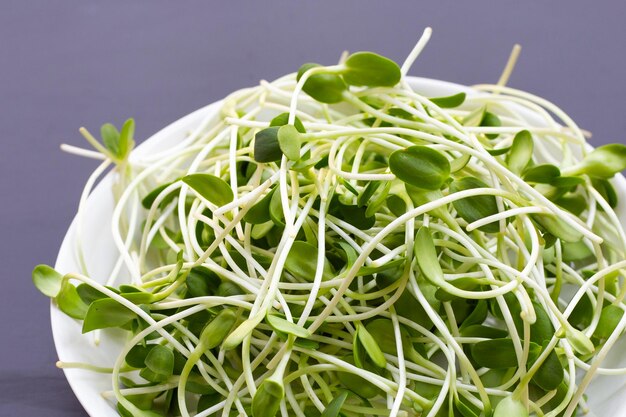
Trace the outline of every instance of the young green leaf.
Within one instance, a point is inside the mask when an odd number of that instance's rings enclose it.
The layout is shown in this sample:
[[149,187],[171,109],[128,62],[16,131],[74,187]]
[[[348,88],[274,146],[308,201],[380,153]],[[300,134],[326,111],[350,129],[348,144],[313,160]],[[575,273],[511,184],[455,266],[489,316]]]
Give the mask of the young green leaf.
[[342,407],[348,396],[349,392],[347,391],[343,391],[333,398],[333,399],[326,407],[320,417],[337,417],[340,415],[340,411]]
[[124,123],[120,132],[119,137],[118,155],[121,159],[125,159],[133,148],[135,144],[134,140],[135,124],[134,119],[129,118]]
[[[454,201],[453,205],[460,217],[470,223],[495,214],[499,212],[495,197],[490,195],[479,195]],[[489,188],[489,186],[477,178],[471,177],[465,177],[455,181],[450,186],[450,192],[454,193],[466,190],[478,188]],[[497,233],[499,230],[499,224],[495,221],[479,228],[479,230],[490,233]]]
[[262,382],[253,398],[252,405],[252,417],[275,417],[280,407],[280,404],[284,396],[284,388],[282,384],[271,379],[267,379]]
[[611,336],[614,332],[617,326],[621,320],[624,314],[624,310],[617,306],[612,304],[605,306],[602,310],[598,324],[594,332],[594,336],[602,340],[606,339]]
[[40,264],[35,267],[32,272],[32,280],[36,288],[47,297],[54,298],[58,295],[61,289],[63,279],[63,275],[58,272],[53,268],[44,264]]
[[216,291],[221,282],[219,276],[212,271],[205,267],[200,266],[191,269],[186,277],[187,293],[187,298],[195,297],[199,297],[213,295]]
[[345,69],[342,73],[344,79],[347,84],[358,86],[367,86],[371,87],[382,86],[394,86],[400,81],[401,73],[399,66],[391,60],[380,55],[370,52],[357,52],[350,55],[344,63]]
[[464,126],[473,127],[479,126],[484,117],[484,115],[486,112],[486,106],[482,106],[478,107],[473,110],[467,115],[462,119],[462,123]]
[[510,145],[509,147],[496,148],[490,149],[486,149],[489,154],[493,156],[499,156],[508,153],[511,149]]
[[[330,104],[341,102],[343,99],[343,94],[348,88],[345,82],[339,75],[324,73],[314,74],[307,79],[303,87],[303,91],[317,101]],[[297,81],[310,69],[321,66],[318,64],[312,63],[308,63],[301,66],[297,74]]]
[[360,207],[366,206],[369,202],[371,198],[382,183],[379,181],[370,181],[364,188],[362,192],[358,194],[357,201],[357,205]]
[[130,366],[135,368],[140,369],[145,367],[145,360],[153,346],[149,345],[138,344],[138,345],[133,346],[127,354],[125,358],[126,363]]
[[290,334],[300,338],[307,338],[311,336],[311,334],[308,330],[303,327],[289,321],[276,315],[268,314],[266,318],[267,323],[275,330],[284,333]]
[[403,264],[407,260],[404,258],[399,258],[385,263],[381,265],[373,266],[364,266],[359,269],[356,275],[361,276],[371,275],[391,269],[395,268]]
[[515,135],[510,151],[507,156],[506,162],[510,170],[514,173],[519,175],[520,173],[524,171],[532,159],[534,144],[531,133],[527,130],[522,130]]
[[[553,349],[546,359],[533,376],[532,381],[546,391],[551,391],[557,388],[564,379],[564,371],[560,361],[555,351]],[[542,349],[545,349],[549,342],[545,341]]]
[[574,170],[574,174],[586,174],[593,178],[607,179],[612,177],[616,174],[626,169],[626,145],[615,143],[601,146],[595,149],[584,157],[580,164]]
[[574,176],[560,176],[553,179],[550,183],[553,187],[571,190],[572,189],[577,186],[585,183],[585,180],[583,178]]
[[464,319],[462,323],[461,328],[466,327],[473,325],[482,324],[486,320],[488,313],[488,303],[484,300],[479,300],[469,315]]
[[102,142],[107,150],[110,151],[113,156],[119,157],[120,153],[120,134],[117,128],[113,124],[109,123],[106,123],[101,126],[100,131]]
[[81,320],[84,319],[87,312],[87,305],[82,300],[78,294],[75,286],[67,280],[63,280],[62,283],[61,288],[55,299],[59,309],[69,316],[73,318]]
[[582,239],[583,234],[566,223],[561,218],[551,214],[538,214],[536,215],[531,215],[532,220],[551,234],[565,242],[576,242]]
[[[147,194],[142,200],[142,206],[146,209],[150,209],[152,205],[161,192],[171,185],[173,183],[169,182],[164,184],[157,187]],[[162,200],[161,204],[165,205],[175,198],[175,194],[173,193],[166,197]]]
[[614,187],[608,180],[600,179],[592,179],[592,184],[595,189],[599,192],[609,205],[612,209],[613,208],[617,207],[618,203],[618,197]]
[[[308,282],[312,282],[315,276],[317,265],[317,259],[318,247],[304,241],[295,241],[292,246],[285,263],[285,269],[295,277],[304,280]],[[327,259],[325,260],[323,268],[322,280],[328,280],[333,278],[334,274],[331,266]]]
[[476,337],[492,339],[497,339],[504,338],[508,335],[508,331],[497,328],[483,325],[474,325],[462,326],[459,330],[461,336],[468,337]]
[[[285,112],[273,118],[270,122],[270,127],[280,127],[288,124],[289,116],[289,112]],[[294,125],[296,129],[299,133],[306,133],[306,130],[300,119],[296,116],[294,120]]]
[[471,155],[469,154],[464,154],[459,157],[452,160],[450,164],[451,168],[451,173],[455,173],[465,168],[471,159]]
[[415,256],[420,270],[426,279],[434,285],[439,287],[444,281],[443,272],[438,258],[435,245],[429,228],[422,226],[419,230],[416,236],[414,248]]
[[520,400],[512,398],[514,396],[508,396],[501,400],[496,407],[494,411],[493,417],[528,417],[529,415],[528,411],[524,405]]
[[255,224],[262,224],[267,222],[271,220],[270,211],[270,204],[272,200],[272,197],[278,187],[274,187],[264,197],[253,206],[249,210],[244,216],[243,220],[248,223]]
[[376,220],[374,215],[370,216],[367,216],[367,208],[356,205],[339,204],[337,212],[333,212],[333,215],[338,217],[357,228],[361,230],[368,230],[374,226]]
[[452,108],[460,106],[464,102],[466,97],[466,93],[462,92],[450,96],[430,98],[429,100],[441,108]]
[[[198,402],[197,408],[197,412],[200,413],[208,409],[222,401],[223,397],[220,393],[213,393],[211,394],[207,394],[201,396]],[[215,414],[210,414],[211,417],[215,416]]]
[[[508,368],[513,368],[518,366],[518,360],[512,340],[508,338],[502,339],[494,339],[479,342],[471,345],[471,350],[472,358],[482,367],[493,369]],[[530,348],[530,356],[535,356],[539,354],[541,347],[531,341]]]
[[232,309],[227,308],[220,311],[216,317],[206,325],[201,334],[200,341],[205,348],[212,349],[220,345],[232,328],[237,320],[237,316]]
[[385,367],[387,363],[386,359],[377,342],[367,330],[364,326],[357,325],[356,336],[370,358],[375,365],[381,368]]
[[550,164],[543,164],[534,166],[528,168],[524,171],[522,176],[525,181],[531,183],[540,183],[549,184],[555,181],[561,174],[560,169],[554,165]]
[[146,368],[156,375],[160,381],[166,380],[173,374],[174,366],[174,355],[171,349],[167,348],[167,347],[156,344],[152,348],[146,357],[144,363],[145,361]]
[[278,132],[281,127],[275,126],[261,130],[256,133],[254,141],[254,157],[255,161],[264,163],[280,161],[282,157],[283,153],[282,153],[278,139]]
[[[484,111],[483,115],[479,125],[483,127],[500,127],[502,123],[499,117],[495,114],[488,111]],[[486,134],[485,136],[489,139],[495,139],[500,135],[496,133],[497,134]]]
[[450,163],[446,157],[437,150],[424,146],[413,146],[406,149],[394,151],[389,158],[389,168],[394,175],[404,182],[419,188],[430,190],[435,190],[440,189],[445,182],[450,176],[451,168]]
[[455,407],[463,417],[479,417],[481,414],[481,410],[475,405],[463,397],[459,395],[454,401]]
[[581,355],[585,356],[591,354],[595,351],[595,347],[589,338],[583,332],[571,327],[566,330],[565,336],[567,340],[571,345],[574,350]]
[[301,141],[300,134],[294,125],[285,125],[280,127],[277,133],[277,137],[279,145],[281,151],[289,160],[293,161],[297,161],[300,157]]
[[136,317],[135,313],[115,300],[109,298],[105,298],[94,301],[89,307],[85,316],[82,329],[82,333],[86,333],[98,329],[113,327],[120,327],[126,325]]
[[188,175],[182,178],[182,181],[188,185],[205,199],[218,206],[222,206],[231,202],[234,197],[233,192],[229,184],[220,178],[209,174],[198,173]]
[[[380,389],[375,385],[358,375],[348,372],[340,371],[336,373],[338,379],[343,386],[360,396],[360,397],[368,399],[376,396],[380,393]],[[354,365],[354,359],[350,356],[346,356],[341,359],[350,364]]]
[[76,289],[78,294],[81,299],[86,305],[90,305],[93,301],[104,298],[107,298],[107,296],[86,283],[80,283]]

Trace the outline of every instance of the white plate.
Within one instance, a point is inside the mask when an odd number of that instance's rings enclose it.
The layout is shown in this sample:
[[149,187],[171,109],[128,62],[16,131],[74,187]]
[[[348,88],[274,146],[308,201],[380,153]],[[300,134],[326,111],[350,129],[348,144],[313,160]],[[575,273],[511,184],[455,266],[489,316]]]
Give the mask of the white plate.
[[[113,211],[113,199],[111,193],[111,175],[107,175],[95,189],[88,199],[82,230],[84,253],[90,276],[100,282],[104,282],[111,270],[117,256],[111,233],[111,215]],[[51,311],[52,330],[59,360],[70,362],[85,362],[103,366],[111,366],[118,355],[123,338],[121,331],[105,331],[100,344],[95,347],[93,334],[81,335],[81,324],[65,315],[52,304]],[[88,414],[93,417],[118,417],[117,413],[110,403],[101,396],[101,392],[111,389],[110,375],[80,370],[69,369],[64,371],[71,387]],[[597,377],[588,390],[590,407],[598,416],[611,416],[626,415],[626,386],[624,377]],[[140,145],[135,152],[148,154],[164,150],[182,139],[205,118],[219,111],[221,102],[216,102],[185,116],[157,133]],[[76,255],[76,220],[73,220],[61,246],[55,268],[63,274],[80,270]],[[446,82],[421,78],[411,78],[410,82],[415,89],[426,96],[446,96],[461,91],[472,92],[468,87]],[[621,202],[616,211],[626,225],[626,180],[619,174],[614,181]],[[626,355],[619,355],[626,350],[626,341],[622,340],[613,351],[614,355],[607,360],[607,364],[626,366]]]

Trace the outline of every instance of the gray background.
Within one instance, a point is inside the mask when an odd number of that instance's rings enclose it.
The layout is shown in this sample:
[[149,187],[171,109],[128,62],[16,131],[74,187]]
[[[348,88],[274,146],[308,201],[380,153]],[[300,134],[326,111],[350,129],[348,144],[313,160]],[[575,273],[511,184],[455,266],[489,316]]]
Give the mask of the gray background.
[[54,263],[58,248],[76,209],[80,191],[95,162],[61,153],[58,148],[61,142],[85,146],[76,129],[83,125],[95,131],[104,121],[118,124],[131,115],[137,122],[137,137],[143,139],[180,117],[239,88],[295,70],[305,61],[334,64],[343,50],[373,50],[401,62],[427,25],[434,27],[433,39],[410,73],[464,83],[495,82],[515,41],[523,45],[522,57],[509,84],[537,93],[561,105],[581,126],[594,132],[592,143],[625,142],[626,5],[621,1],[429,1],[211,1],[120,1],[0,0],[0,257],[0,416],[81,416],[85,414],[54,364],[56,358],[50,330],[47,300],[31,287],[30,272],[36,263]]

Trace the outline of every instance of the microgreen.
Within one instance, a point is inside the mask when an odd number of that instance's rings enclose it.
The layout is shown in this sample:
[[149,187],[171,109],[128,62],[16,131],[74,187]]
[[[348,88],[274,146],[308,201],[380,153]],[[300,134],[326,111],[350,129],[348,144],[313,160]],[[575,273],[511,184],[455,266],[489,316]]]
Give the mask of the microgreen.
[[345,69],[341,72],[346,83],[357,86],[367,86],[371,87],[382,86],[392,87],[400,81],[401,74],[399,66],[391,60],[380,55],[370,52],[357,52],[349,56],[344,63]]
[[430,101],[442,108],[454,108],[460,106],[464,102],[466,97],[466,93],[462,92],[450,96],[430,98]]
[[423,146],[413,146],[403,150],[395,151],[389,158],[389,167],[392,173],[401,180],[416,187],[431,190],[439,189],[450,176],[450,164],[447,158],[439,152],[431,148]]
[[[316,100],[325,103],[337,103],[343,100],[343,93],[347,90],[347,86],[344,81],[339,75],[321,73],[319,74],[311,75],[306,81],[303,87],[303,91],[304,91]],[[308,63],[300,67],[297,76],[297,81],[309,70],[316,68],[321,68],[320,64]]]
[[512,172],[519,174],[524,171],[528,164],[531,162],[534,148],[533,138],[529,131],[523,130],[515,135],[512,145],[506,159],[507,165]]
[[188,185],[204,198],[217,206],[221,206],[231,202],[233,199],[233,193],[231,187],[223,180],[213,175],[207,174],[191,174],[182,178],[182,181]]
[[[327,417],[367,415],[403,415],[525,417],[529,415],[573,415],[593,370],[623,331],[626,258],[626,239],[614,208],[620,203],[611,178],[626,167],[626,145],[607,145],[589,151],[582,132],[553,104],[507,87],[481,85],[442,97],[404,78],[415,52],[403,66],[372,52],[357,52],[330,66],[304,64],[297,73],[238,92],[224,100],[222,109],[157,156],[132,154],[134,123],[131,118],[119,129],[108,123],[101,127],[102,144],[84,129],[80,131],[99,153],[71,148],[72,152],[107,160],[90,179],[84,197],[111,161],[115,164],[113,195],[116,204],[111,228],[119,257],[105,272],[111,276],[102,286],[85,275],[38,265],[32,272],[33,285],[67,315],[81,322],[85,337],[119,342],[120,355],[112,369],[60,362],[60,367],[77,367],[111,373],[112,392],[106,393],[122,416],[195,415],[273,417],[280,415]],[[79,244],[75,251],[84,271],[100,271],[89,252]],[[78,226],[76,244],[101,239]],[[82,200],[77,221],[79,225],[92,207]]]

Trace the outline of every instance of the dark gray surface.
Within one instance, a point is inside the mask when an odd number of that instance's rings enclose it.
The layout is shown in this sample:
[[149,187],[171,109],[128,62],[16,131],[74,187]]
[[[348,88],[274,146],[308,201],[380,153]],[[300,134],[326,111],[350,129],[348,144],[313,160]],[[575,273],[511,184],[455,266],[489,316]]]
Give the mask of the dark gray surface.
[[76,129],[82,125],[94,130],[104,121],[118,124],[131,115],[138,121],[137,137],[143,139],[183,115],[240,88],[296,70],[303,61],[335,62],[343,50],[373,50],[402,62],[425,26],[432,25],[435,32],[430,44],[410,73],[464,83],[495,82],[515,41],[523,45],[522,57],[509,84],[540,94],[562,106],[581,126],[594,132],[593,143],[624,142],[625,122],[626,7],[622,1],[552,1],[548,2],[466,1],[233,1],[112,1],[100,2],[0,0],[0,210],[2,289],[0,293],[0,416],[85,416],[61,373],[53,367],[56,358],[51,336],[47,301],[30,286],[30,271],[36,263],[53,263],[61,241],[75,211],[82,185],[97,163],[61,153],[57,148],[61,142],[85,146]]

